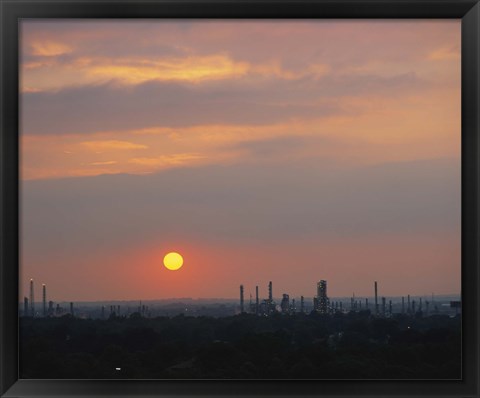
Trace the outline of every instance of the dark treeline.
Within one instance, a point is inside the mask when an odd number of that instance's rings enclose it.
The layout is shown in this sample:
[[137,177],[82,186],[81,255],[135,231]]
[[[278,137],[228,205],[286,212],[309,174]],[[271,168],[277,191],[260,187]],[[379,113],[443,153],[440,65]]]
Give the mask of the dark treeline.
[[128,318],[112,316],[109,320],[87,320],[65,316],[58,318],[20,318],[20,378],[135,378],[163,379],[186,378],[333,379],[457,379],[461,377],[461,318],[440,315],[414,318],[402,315],[387,319],[372,317],[369,311],[355,313],[324,316],[315,313],[286,316],[279,314],[269,317],[260,317],[248,314],[219,318],[178,316],[147,319],[134,314]]

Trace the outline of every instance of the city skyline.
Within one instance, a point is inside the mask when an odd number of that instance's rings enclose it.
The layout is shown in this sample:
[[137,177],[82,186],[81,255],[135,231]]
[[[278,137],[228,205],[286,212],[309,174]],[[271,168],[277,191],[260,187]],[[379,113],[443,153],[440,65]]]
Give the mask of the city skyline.
[[[21,21],[20,100],[21,110],[20,281],[37,280],[48,285],[49,295],[69,301],[158,299],[181,297],[236,297],[239,284],[244,285],[246,298],[258,284],[263,296],[269,280],[275,280],[277,291],[298,297],[311,290],[311,281],[328,280],[332,297],[367,296],[373,280],[378,280],[384,296],[454,294],[461,292],[460,20],[264,21],[139,21],[26,21]],[[168,271],[161,262],[168,252],[179,252],[185,260],[180,270]],[[28,295],[28,286],[21,282],[19,300]]]

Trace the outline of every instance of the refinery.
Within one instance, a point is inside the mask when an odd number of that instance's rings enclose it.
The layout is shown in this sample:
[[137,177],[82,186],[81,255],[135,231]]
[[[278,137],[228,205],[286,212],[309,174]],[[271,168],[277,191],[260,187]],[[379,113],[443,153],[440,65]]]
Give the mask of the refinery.
[[266,298],[260,298],[258,284],[254,289],[254,297],[250,294],[249,302],[245,301],[245,288],[243,284],[239,287],[239,300],[229,299],[193,299],[189,298],[162,300],[134,301],[56,302],[47,299],[47,285],[42,283],[42,301],[36,303],[34,293],[34,282],[31,278],[29,287],[30,295],[23,298],[23,308],[19,312],[19,316],[38,318],[69,316],[81,318],[106,319],[113,317],[128,317],[134,315],[147,318],[159,316],[174,316],[180,314],[192,316],[209,316],[220,317],[246,313],[266,317],[278,314],[286,315],[307,314],[333,315],[354,312],[368,311],[372,316],[388,318],[398,314],[425,317],[437,314],[457,315],[461,313],[461,303],[459,295],[425,296],[414,296],[408,295],[397,297],[386,297],[380,294],[379,283],[374,280],[372,284],[372,297],[359,297],[354,294],[350,297],[329,297],[327,293],[327,280],[319,280],[312,290],[316,294],[308,296],[292,297],[287,293],[281,294],[277,299],[274,295],[273,281],[268,282]]

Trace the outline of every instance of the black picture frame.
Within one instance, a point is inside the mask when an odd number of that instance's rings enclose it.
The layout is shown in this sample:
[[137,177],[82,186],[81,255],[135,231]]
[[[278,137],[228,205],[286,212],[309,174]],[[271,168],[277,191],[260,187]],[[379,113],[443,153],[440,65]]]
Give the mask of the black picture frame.
[[[289,396],[355,397],[362,396],[403,397],[479,397],[479,295],[479,245],[480,111],[480,6],[477,0],[200,0],[111,0],[26,0],[0,0],[1,24],[1,104],[0,165],[1,186],[0,293],[0,395],[5,398],[22,397],[73,396],[77,397],[110,396],[163,396],[234,396],[238,397]],[[462,18],[462,146],[462,247],[462,380],[413,380],[409,381],[367,380],[272,381],[268,380],[245,381],[215,380],[176,381],[168,380],[18,380],[18,321],[19,199],[19,152],[18,135],[19,117],[18,68],[19,46],[18,28],[20,19],[27,18],[181,18]]]

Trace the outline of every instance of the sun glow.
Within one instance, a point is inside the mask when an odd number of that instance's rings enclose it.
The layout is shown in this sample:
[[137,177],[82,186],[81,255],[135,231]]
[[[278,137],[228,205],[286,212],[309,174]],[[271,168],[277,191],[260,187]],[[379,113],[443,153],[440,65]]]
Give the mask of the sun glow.
[[166,255],[165,256],[163,261],[166,268],[173,271],[177,270],[181,268],[183,264],[183,257],[179,254],[175,252],[171,252]]

